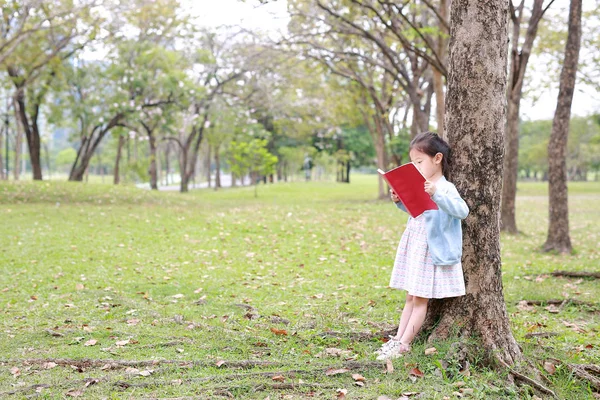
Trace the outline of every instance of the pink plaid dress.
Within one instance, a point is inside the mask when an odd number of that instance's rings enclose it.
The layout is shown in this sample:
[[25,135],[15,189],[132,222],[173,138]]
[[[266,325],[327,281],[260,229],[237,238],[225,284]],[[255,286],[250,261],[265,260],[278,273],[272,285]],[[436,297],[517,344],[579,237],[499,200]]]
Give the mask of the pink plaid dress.
[[411,295],[426,298],[443,298],[460,296],[465,294],[465,286],[461,262],[453,265],[433,265],[428,249],[425,216],[422,214],[416,218],[410,217],[398,247],[389,286],[393,288],[406,290]]

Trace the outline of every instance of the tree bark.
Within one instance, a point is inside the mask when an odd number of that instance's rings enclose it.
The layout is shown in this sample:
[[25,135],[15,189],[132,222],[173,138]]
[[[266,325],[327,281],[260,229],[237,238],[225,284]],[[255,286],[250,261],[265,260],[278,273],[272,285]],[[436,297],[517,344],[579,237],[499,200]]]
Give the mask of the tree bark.
[[153,133],[149,132],[148,136],[150,155],[149,176],[150,174],[150,185],[152,190],[158,190],[157,159],[156,161],[157,154],[157,150],[156,139]]
[[547,240],[542,248],[546,251],[556,251],[560,253],[569,253],[573,251],[569,234],[568,199],[566,162],[567,143],[569,130],[572,102],[577,73],[579,53],[581,44],[581,26],[582,0],[571,0],[570,4],[568,34],[563,65],[561,73],[557,106],[554,116],[551,135],[548,147],[549,183],[549,224]]
[[517,233],[515,210],[515,203],[517,187],[519,135],[519,123],[520,105],[526,68],[529,60],[534,41],[537,35],[538,25],[545,11],[543,7],[543,0],[534,0],[531,17],[530,18],[523,46],[519,51],[519,42],[524,4],[524,0],[517,8],[511,7],[510,13],[512,21],[512,40],[510,67],[507,92],[507,112],[505,146],[504,169],[501,210],[501,230],[511,233]]
[[20,121],[18,108],[20,104],[18,104],[15,96],[13,100],[15,119],[15,126],[16,130],[15,141],[15,152],[13,173],[13,177],[16,182],[20,179],[21,165],[21,154],[23,145],[22,144],[23,133],[22,126]]
[[221,179],[220,158],[220,152],[219,145],[214,146],[214,154],[216,171],[215,172],[215,190],[221,188]]
[[486,350],[491,362],[512,364],[521,359],[520,349],[512,334],[502,291],[502,283],[499,232],[500,191],[502,182],[506,80],[508,5],[504,0],[492,0],[485,2],[474,2],[467,0],[453,0],[451,6],[451,25],[448,85],[446,108],[446,122],[448,137],[454,156],[451,178],[469,206],[470,214],[463,224],[463,251],[462,263],[466,284],[466,295],[461,297],[431,301],[424,328],[431,328],[437,323],[428,340],[450,337],[455,326],[466,337],[478,336]]
[[7,157],[8,152],[5,153],[5,145],[4,141],[6,140],[6,146],[8,146],[8,127],[6,124],[3,129],[0,130],[0,179],[4,180],[8,180],[9,171],[7,167],[5,167],[5,154]]
[[125,138],[123,135],[119,135],[119,138],[117,152],[115,161],[114,172],[113,181],[114,185],[118,185],[120,182],[120,162],[122,154],[122,150],[125,142]]
[[95,151],[107,133],[116,126],[120,125],[123,115],[124,114],[116,114],[103,129],[101,125],[96,125],[89,134],[82,134],[81,144],[77,152],[76,158],[71,168],[68,181],[82,181],[87,170],[92,157]]
[[34,109],[36,110],[31,116],[31,122],[25,110],[25,99],[24,88],[18,88],[15,97],[18,105],[17,110],[17,115],[22,125],[28,145],[30,157],[30,161],[34,180],[42,180],[41,155],[41,144],[37,122],[39,106],[33,105]]
[[[445,113],[445,107],[444,78],[443,73],[433,66],[432,67],[434,88],[436,99],[436,110],[437,132],[442,138],[446,138],[444,123]],[[447,41],[448,30],[445,22],[448,18],[449,5],[449,1],[445,0],[441,0],[440,3],[439,12],[440,16],[443,20],[439,20],[438,28],[440,32],[437,38],[437,53],[441,62],[446,66],[448,39]]]

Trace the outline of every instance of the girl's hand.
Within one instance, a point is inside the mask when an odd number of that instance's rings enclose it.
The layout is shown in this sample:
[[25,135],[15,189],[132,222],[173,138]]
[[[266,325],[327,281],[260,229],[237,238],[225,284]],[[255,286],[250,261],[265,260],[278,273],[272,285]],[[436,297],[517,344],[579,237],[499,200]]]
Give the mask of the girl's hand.
[[436,187],[435,183],[428,181],[426,181],[424,185],[424,190],[431,196],[433,196],[435,193],[437,188]]
[[390,189],[390,197],[393,202],[396,203],[400,202],[400,199],[393,190]]

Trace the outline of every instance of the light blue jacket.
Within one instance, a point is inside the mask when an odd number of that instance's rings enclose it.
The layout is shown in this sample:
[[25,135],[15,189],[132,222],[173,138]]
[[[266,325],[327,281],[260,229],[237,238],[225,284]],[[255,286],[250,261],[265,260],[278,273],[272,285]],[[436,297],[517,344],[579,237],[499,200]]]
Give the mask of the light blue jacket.
[[[462,233],[461,220],[465,219],[469,213],[469,209],[466,203],[460,196],[455,186],[449,182],[442,176],[436,183],[436,191],[432,198],[440,210],[428,210],[424,212],[427,234],[427,240],[431,257],[434,265],[453,265],[461,262],[462,252]],[[401,202],[397,202],[397,207],[405,211],[407,211]]]

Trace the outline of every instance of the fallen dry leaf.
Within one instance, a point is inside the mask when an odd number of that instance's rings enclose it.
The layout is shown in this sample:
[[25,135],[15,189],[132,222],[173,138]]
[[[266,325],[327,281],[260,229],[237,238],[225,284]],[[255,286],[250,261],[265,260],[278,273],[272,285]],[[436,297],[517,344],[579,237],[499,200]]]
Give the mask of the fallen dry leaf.
[[361,381],[355,381],[354,383],[356,386],[363,387],[365,386],[365,383]]
[[418,377],[420,378],[424,376],[424,373],[420,371],[416,366],[415,368],[413,368],[409,371],[409,375],[414,375],[412,376]]
[[386,361],[386,373],[389,374],[393,373],[394,369],[392,360],[388,359]]
[[21,373],[19,368],[17,367],[13,367],[10,369],[10,373],[15,377],[19,376]]
[[97,340],[93,339],[91,339],[87,341],[84,344],[84,346],[93,346],[97,344]]
[[42,368],[46,369],[50,369],[54,368],[59,364],[57,364],[53,362],[47,362],[42,364]]
[[337,389],[336,391],[338,400],[339,399],[345,399],[348,392],[348,390],[346,389]]
[[434,347],[430,347],[432,348],[425,349],[425,355],[429,355],[437,353],[437,349]]
[[121,347],[126,345],[130,343],[130,341],[128,340],[121,340],[123,341],[118,341],[114,344],[116,344],[116,346],[120,346]]
[[275,375],[277,376],[273,376],[272,379],[274,381],[283,382],[285,381],[285,377],[281,375]]
[[535,309],[536,308],[527,304],[529,303],[525,300],[521,300],[517,305],[517,308],[523,311],[534,311]]
[[151,375],[154,371],[152,370],[144,370],[139,372],[139,375],[146,377]]
[[131,326],[135,326],[135,325],[139,324],[140,320],[135,318],[131,319],[130,319],[126,321],[127,325]]
[[65,395],[69,397],[79,397],[83,395],[83,391],[82,390],[74,389],[70,389]]
[[544,369],[551,375],[553,375],[556,371],[556,367],[553,363],[549,361],[545,361],[544,364]]
[[356,381],[363,382],[367,381],[366,380],[361,374],[351,374],[352,378]]
[[90,386],[98,383],[100,379],[90,378],[86,380],[85,387],[89,387]]
[[128,374],[136,375],[140,373],[139,369],[131,367],[127,367],[125,370],[125,373]]
[[225,365],[225,361],[224,360],[220,360],[218,361],[217,361],[216,365],[217,367],[221,367],[224,363]]
[[342,374],[348,372],[349,370],[345,368],[338,369],[330,368],[325,373],[325,375],[330,376],[332,376]]
[[288,332],[286,330],[274,328],[270,328],[271,332],[272,332],[276,335],[288,335]]

